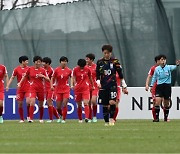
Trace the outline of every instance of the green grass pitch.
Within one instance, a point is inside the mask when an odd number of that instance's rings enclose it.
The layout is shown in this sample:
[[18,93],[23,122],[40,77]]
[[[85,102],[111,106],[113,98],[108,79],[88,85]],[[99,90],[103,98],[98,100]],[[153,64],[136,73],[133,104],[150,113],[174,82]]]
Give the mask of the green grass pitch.
[[5,119],[4,124],[0,124],[0,153],[180,153],[180,120],[172,120],[169,122],[165,122],[153,123],[152,120],[118,120],[114,126],[105,127],[103,120],[100,120],[96,123],[78,123],[78,120],[67,120],[65,124],[60,124],[55,122],[49,123],[40,124],[39,121],[34,121],[34,123],[25,123],[21,124],[16,121],[6,121]]

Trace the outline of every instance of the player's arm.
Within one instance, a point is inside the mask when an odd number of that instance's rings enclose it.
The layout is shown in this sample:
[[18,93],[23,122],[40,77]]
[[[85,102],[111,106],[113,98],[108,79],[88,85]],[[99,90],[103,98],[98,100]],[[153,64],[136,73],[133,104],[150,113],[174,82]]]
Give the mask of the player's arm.
[[149,87],[150,79],[151,81],[152,77],[149,73],[146,80],[145,90],[148,91]]
[[54,76],[52,76],[50,82],[51,91],[52,90],[54,90],[54,86],[53,85],[55,79]]
[[102,68],[100,68],[99,60],[97,61],[96,70],[96,81],[98,88],[101,88],[100,78],[101,74],[100,72]]
[[[6,84],[6,88],[9,81],[8,73],[7,72],[4,76]],[[7,89],[6,90],[7,92]]]
[[118,59],[115,59],[114,62],[114,64],[116,68],[116,70],[121,80],[121,82],[122,90],[124,94],[128,94],[127,85],[123,76],[122,68],[120,64]]
[[44,74],[38,74],[38,77],[44,78],[46,80],[50,82],[50,80],[47,73],[45,71]]
[[6,86],[6,91],[10,90],[9,89],[10,84],[11,84],[15,77],[16,76],[11,76],[11,77],[8,82]]
[[152,88],[154,84],[157,80],[157,69],[155,69],[154,74],[153,74],[150,86],[151,87],[150,90],[152,93]]
[[75,76],[72,76],[70,81],[71,83],[70,82],[71,88],[72,89],[74,89],[75,83],[76,85],[76,80]]

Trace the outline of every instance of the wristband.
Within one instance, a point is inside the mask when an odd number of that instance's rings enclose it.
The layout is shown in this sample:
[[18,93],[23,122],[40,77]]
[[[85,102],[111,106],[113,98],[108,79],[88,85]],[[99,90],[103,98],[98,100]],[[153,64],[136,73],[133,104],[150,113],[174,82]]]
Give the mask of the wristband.
[[124,79],[122,79],[121,82],[123,88],[126,88],[127,86],[127,85]]

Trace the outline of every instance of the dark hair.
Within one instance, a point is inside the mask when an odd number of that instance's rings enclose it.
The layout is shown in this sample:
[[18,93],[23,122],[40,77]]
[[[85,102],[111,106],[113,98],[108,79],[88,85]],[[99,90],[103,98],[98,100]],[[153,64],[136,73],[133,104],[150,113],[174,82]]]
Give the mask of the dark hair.
[[51,58],[47,57],[45,57],[41,60],[44,62],[45,62],[45,63],[50,65],[52,61],[51,62]]
[[60,61],[64,61],[68,62],[68,58],[64,56],[62,56],[59,60],[60,64],[62,62]]
[[19,57],[19,63],[23,63],[21,62],[28,60],[28,57],[26,56],[23,56]]
[[86,57],[93,61],[94,61],[95,57],[95,55],[91,53],[90,53],[86,55]]
[[159,61],[158,60],[158,56],[155,56],[154,59],[155,62]]
[[161,54],[159,56],[158,54],[157,60],[158,60],[162,59],[160,58],[167,59],[165,55]]
[[107,51],[112,52],[113,48],[111,45],[103,45],[102,48],[102,52],[105,50],[109,50]]
[[38,56],[34,56],[33,61],[34,62],[40,60],[42,63],[42,57]]
[[77,63],[78,66],[83,67],[86,65],[86,60],[84,59],[79,59]]

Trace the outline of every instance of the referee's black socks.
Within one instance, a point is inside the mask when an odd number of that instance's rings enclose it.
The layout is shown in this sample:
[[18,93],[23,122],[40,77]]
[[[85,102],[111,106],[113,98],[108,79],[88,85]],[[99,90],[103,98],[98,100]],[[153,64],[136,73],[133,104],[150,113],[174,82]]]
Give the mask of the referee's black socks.
[[109,122],[109,113],[108,106],[103,106],[103,114],[104,120],[105,122]]
[[159,118],[160,106],[155,106],[156,119],[160,119]]
[[164,121],[167,121],[169,113],[169,107],[164,107]]

